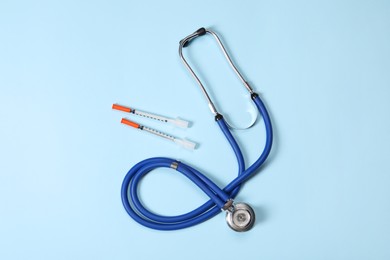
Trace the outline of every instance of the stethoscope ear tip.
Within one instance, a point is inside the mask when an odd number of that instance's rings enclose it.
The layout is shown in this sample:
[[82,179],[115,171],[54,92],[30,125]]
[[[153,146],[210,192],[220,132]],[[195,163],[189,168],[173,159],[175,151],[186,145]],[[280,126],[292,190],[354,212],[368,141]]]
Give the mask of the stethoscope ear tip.
[[188,46],[190,41],[188,40],[182,40],[179,42],[180,46],[181,44],[183,48],[187,47]]
[[198,30],[191,34],[186,37],[179,42],[179,45],[183,47],[184,48],[188,46],[191,40],[195,39],[196,37],[205,35],[207,31],[204,27],[202,27],[198,29]]

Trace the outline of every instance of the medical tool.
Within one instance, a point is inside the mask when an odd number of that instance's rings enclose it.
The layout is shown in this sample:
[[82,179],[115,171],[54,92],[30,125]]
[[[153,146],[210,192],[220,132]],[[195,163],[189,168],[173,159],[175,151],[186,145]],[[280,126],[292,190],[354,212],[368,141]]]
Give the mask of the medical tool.
[[136,115],[144,117],[155,120],[165,123],[169,123],[179,127],[186,128],[189,126],[189,122],[181,119],[179,118],[175,118],[175,119],[158,115],[152,113],[134,109],[120,105],[116,104],[112,104],[112,109],[113,109],[129,113],[132,113]]
[[183,139],[178,138],[167,134],[157,130],[141,125],[135,122],[129,120],[125,118],[122,118],[121,123],[150,133],[155,135],[169,140],[187,149],[194,150],[196,146],[196,143]]
[[[233,200],[239,192],[241,185],[251,177],[263,164],[267,158],[271,150],[273,137],[270,117],[265,107],[258,94],[255,93],[249,84],[243,77],[233,63],[221,41],[216,33],[208,29],[201,28],[182,39],[179,44],[179,56],[187,69],[198,84],[219,127],[229,143],[236,157],[238,165],[238,176],[234,179],[224,188],[219,187],[203,174],[194,168],[182,162],[172,159],[163,157],[159,157],[147,159],[138,163],[132,168],[127,173],[122,184],[121,196],[124,207],[129,215],[137,222],[149,228],[160,230],[174,230],[181,229],[196,225],[217,215],[221,210],[226,211],[226,220],[229,227],[236,231],[247,231],[255,224],[255,214],[253,209],[246,203],[235,203]],[[242,82],[245,87],[249,92],[252,100],[259,111],[264,121],[266,134],[265,146],[259,158],[250,166],[246,168],[242,153],[238,145],[230,131],[223,117],[218,111],[211,99],[202,83],[183,56],[183,47],[187,47],[192,40],[209,33],[217,42],[229,64]],[[171,168],[182,174],[188,178],[204,192],[211,199],[192,211],[181,215],[173,216],[163,216],[152,212],[143,205],[139,199],[137,190],[140,181],[146,174],[159,167]]]

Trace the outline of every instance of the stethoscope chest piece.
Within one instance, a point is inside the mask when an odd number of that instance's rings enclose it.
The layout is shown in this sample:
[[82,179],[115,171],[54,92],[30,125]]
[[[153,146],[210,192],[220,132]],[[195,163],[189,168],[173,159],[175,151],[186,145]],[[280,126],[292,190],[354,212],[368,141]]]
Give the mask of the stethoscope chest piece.
[[244,232],[249,230],[253,227],[255,220],[255,214],[253,210],[248,204],[244,203],[236,203],[226,211],[226,220],[229,227],[238,232]]

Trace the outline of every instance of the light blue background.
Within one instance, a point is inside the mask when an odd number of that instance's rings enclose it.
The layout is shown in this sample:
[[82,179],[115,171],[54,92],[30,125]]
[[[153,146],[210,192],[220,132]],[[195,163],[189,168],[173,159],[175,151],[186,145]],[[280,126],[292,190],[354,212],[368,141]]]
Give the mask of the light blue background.
[[[390,259],[390,165],[390,1],[54,1],[16,1],[1,0],[0,8],[0,259],[239,259]],[[177,56],[178,40],[203,25],[220,33],[235,62],[265,101],[270,111],[275,129],[274,149],[265,168],[247,183],[236,199],[254,205],[258,218],[255,228],[248,233],[235,233],[226,226],[223,213],[196,227],[172,232],[161,232],[148,229],[135,223],[125,212],[120,201],[120,185],[125,174],[137,161],[156,156],[176,158],[195,166],[222,186],[234,178],[237,168],[234,156],[214,121],[200,92]],[[250,121],[248,100],[244,89],[226,64],[213,39],[206,37],[197,40],[186,53],[208,87],[219,109],[239,125]],[[177,214],[187,212],[205,201],[206,197],[185,178],[168,170],[158,170],[146,177],[141,186],[141,196],[148,207],[161,214]],[[191,128],[183,130],[132,117],[136,121],[200,143],[199,149],[190,152],[163,140],[121,125],[120,118],[126,114],[111,110],[111,104],[116,102],[165,115],[180,116],[194,122]],[[248,166],[258,157],[264,143],[264,129],[260,119],[254,128],[234,133],[243,149]]]

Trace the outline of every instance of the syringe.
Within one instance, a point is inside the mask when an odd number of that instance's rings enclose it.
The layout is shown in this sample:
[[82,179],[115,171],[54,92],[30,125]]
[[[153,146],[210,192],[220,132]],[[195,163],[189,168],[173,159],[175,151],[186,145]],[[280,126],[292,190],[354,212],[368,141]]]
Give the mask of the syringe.
[[125,118],[122,118],[121,123],[142,130],[164,138],[174,142],[175,143],[187,149],[194,150],[196,146],[196,143],[183,139],[177,138],[173,136],[169,135],[157,130],[141,125],[135,122],[129,120]]
[[162,116],[139,110],[134,109],[120,105],[116,104],[113,104],[112,108],[118,110],[129,113],[132,113],[136,115],[148,118],[162,122],[167,123],[169,123],[179,127],[186,128],[189,126],[189,122],[181,119],[179,118],[171,118]]

